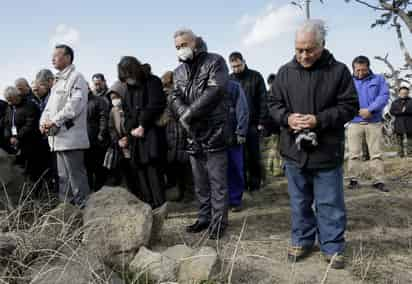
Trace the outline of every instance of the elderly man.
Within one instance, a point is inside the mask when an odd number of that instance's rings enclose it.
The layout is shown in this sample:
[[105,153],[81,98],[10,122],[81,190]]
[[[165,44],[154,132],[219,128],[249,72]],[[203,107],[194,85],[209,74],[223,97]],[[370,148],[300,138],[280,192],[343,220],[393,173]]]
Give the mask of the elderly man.
[[33,92],[29,83],[25,78],[19,78],[15,80],[15,86],[19,93],[20,94],[28,100],[26,101],[31,101],[35,103],[37,106]]
[[352,121],[348,129],[348,139],[349,157],[348,168],[350,179],[349,188],[355,189],[358,185],[359,174],[364,163],[361,159],[362,155],[362,144],[365,139],[369,153],[371,170],[374,176],[373,181],[373,187],[383,192],[389,191],[384,184],[383,144],[382,123],[383,117],[382,115],[389,98],[389,89],[384,77],[373,73],[370,68],[370,62],[368,58],[364,56],[359,56],[354,59],[352,64],[354,75],[354,82],[357,90],[360,107],[359,113]]
[[350,72],[345,65],[337,61],[325,47],[326,30],[322,20],[310,20],[303,23],[296,32],[295,47],[296,55],[292,61],[281,67],[272,87],[272,97],[269,101],[270,113],[281,128],[280,151],[285,163],[292,218],[292,244],[288,252],[288,260],[299,261],[310,253],[317,237],[322,252],[328,262],[332,260],[332,268],[340,269],[344,267],[343,255],[345,244],[344,236],[346,224],[343,183],[344,137],[344,124],[355,116],[359,108],[356,92]]
[[188,147],[194,177],[195,191],[200,204],[198,219],[193,225],[187,227],[186,232],[197,233],[209,228],[209,235],[212,240],[222,236],[227,225],[228,211],[227,156],[226,148],[228,140],[226,125],[228,117],[226,99],[226,86],[229,78],[228,69],[224,59],[219,55],[207,52],[205,44],[190,30],[178,30],[174,36],[178,59],[182,64],[178,66],[174,72],[174,87],[173,94],[168,97],[171,109],[187,132],[190,140]]
[[71,202],[81,207],[83,206],[89,193],[89,189],[87,176],[84,164],[84,150],[89,148],[89,142],[87,130],[87,114],[88,86],[83,76],[75,70],[75,66],[73,65],[74,53],[72,49],[66,45],[57,45],[53,54],[53,65],[59,71],[56,75],[56,81],[45,109],[41,117],[40,124],[41,131],[49,136],[49,144],[52,151],[56,152],[57,158],[57,165],[59,176],[59,197],[61,201],[66,201]]
[[37,88],[35,95],[35,100],[41,112],[43,112],[47,104],[48,100],[50,96],[50,92],[54,82],[54,76],[52,72],[50,70],[46,69],[41,69],[36,75],[35,82],[36,90]]

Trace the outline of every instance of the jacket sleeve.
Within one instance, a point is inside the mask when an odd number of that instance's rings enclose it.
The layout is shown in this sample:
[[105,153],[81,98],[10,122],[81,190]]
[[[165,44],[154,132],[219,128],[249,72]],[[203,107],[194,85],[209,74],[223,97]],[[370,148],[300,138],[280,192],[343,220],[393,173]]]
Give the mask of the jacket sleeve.
[[166,96],[163,91],[162,86],[160,79],[156,77],[152,77],[152,79],[148,80],[147,91],[147,101],[148,99],[146,106],[142,110],[140,114],[139,121],[143,128],[147,128],[148,126],[153,125],[163,112],[166,106]]
[[245,94],[241,86],[239,84],[238,91],[238,95],[236,103],[236,117],[237,123],[236,134],[241,136],[246,137],[248,131],[249,119],[249,109],[247,99]]
[[24,116],[24,123],[20,128],[18,131],[17,135],[17,139],[20,140],[26,139],[28,140],[33,137],[33,135],[37,130],[38,132],[38,120],[40,115],[39,111],[35,105],[33,104],[27,103]]
[[342,75],[338,77],[342,78],[340,84],[336,98],[336,105],[328,108],[320,112],[316,116],[318,124],[317,128],[321,130],[331,128],[339,128],[344,126],[344,124],[353,119],[354,116],[358,113],[359,109],[359,103],[355,86],[354,85],[352,77],[348,69],[345,67]]
[[9,143],[9,140],[11,136],[11,123],[12,125],[11,118],[11,107],[8,107],[6,111],[5,110],[4,122],[3,120],[4,126],[4,133],[2,133],[2,134],[6,140],[6,143]]
[[135,124],[134,118],[132,113],[133,107],[130,102],[132,94],[128,91],[127,91],[122,102],[122,106],[124,114],[124,125],[126,133],[129,135],[132,129],[136,127],[136,122]]
[[277,125],[288,128],[288,118],[290,114],[290,110],[288,107],[286,97],[286,93],[285,86],[281,83],[285,83],[282,79],[284,71],[280,70],[279,74],[276,77],[274,82],[270,91],[270,96],[268,97],[268,101],[269,115],[273,118]]
[[74,83],[71,89],[71,94],[63,108],[53,117],[51,119],[58,127],[62,126],[68,120],[76,118],[87,106],[88,92],[88,88],[85,80],[80,76],[76,78]]
[[389,97],[389,89],[384,77],[380,76],[379,77],[379,93],[375,99],[369,106],[368,108],[369,112],[373,113],[373,112],[382,110],[386,105],[388,101]]
[[202,94],[197,96],[198,98],[190,105],[191,115],[192,119],[200,118],[206,116],[223,100],[226,93],[226,85],[229,78],[228,69],[225,62],[223,58],[219,57],[216,61],[212,63],[209,71],[209,75],[206,87],[202,90],[197,90],[202,92]]
[[396,99],[391,105],[390,112],[390,114],[396,116],[400,116],[405,114],[406,113],[402,112],[402,101],[400,99]]
[[109,133],[110,137],[112,143],[117,143],[117,142],[120,138],[118,134],[115,126],[114,119],[113,110],[112,110],[109,115],[108,128]]
[[259,99],[259,112],[258,116],[259,120],[259,124],[263,125],[264,124],[268,114],[267,94],[267,92],[264,79],[260,73],[258,73],[257,80],[257,92]]
[[99,130],[98,135],[102,136],[107,138],[108,124],[108,108],[106,100],[102,98],[98,98],[98,104],[99,108],[98,112],[99,118]]

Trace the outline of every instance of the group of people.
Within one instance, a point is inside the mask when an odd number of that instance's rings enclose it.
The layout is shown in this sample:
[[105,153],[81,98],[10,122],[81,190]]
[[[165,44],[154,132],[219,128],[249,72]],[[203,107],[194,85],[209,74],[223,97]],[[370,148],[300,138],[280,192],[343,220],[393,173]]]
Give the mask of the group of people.
[[[114,184],[124,183],[131,192],[154,208],[161,206],[165,201],[165,190],[175,184],[179,190],[178,200],[193,186],[200,206],[197,221],[186,228],[187,233],[196,233],[207,230],[211,239],[222,238],[228,225],[228,213],[230,206],[235,212],[241,209],[243,191],[257,192],[261,189],[263,174],[260,136],[271,136],[270,157],[281,155],[283,168],[287,177],[292,219],[292,242],[288,252],[289,261],[299,261],[311,252],[317,240],[327,261],[333,261],[332,267],[338,269],[344,266],[346,215],[344,200],[343,170],[345,141],[345,129],[347,125],[349,152],[349,187],[355,189],[359,184],[359,174],[362,163],[362,144],[366,141],[375,175],[373,186],[384,192],[389,191],[384,182],[382,136],[382,112],[388,101],[389,89],[383,77],[372,72],[368,58],[363,56],[356,57],[352,63],[353,74],[325,48],[326,30],[321,20],[308,20],[301,25],[296,33],[294,58],[279,69],[278,73],[268,77],[269,91],[261,74],[249,68],[241,53],[235,51],[227,57],[232,73],[221,55],[209,52],[205,41],[188,29],[178,30],[173,37],[179,64],[175,70],[167,72],[160,78],[151,73],[150,64],[142,64],[136,57],[124,56],[118,64],[118,81],[108,88],[103,74],[93,74],[91,88],[73,64],[75,52],[67,45],[57,45],[53,54],[53,64],[59,73],[41,69],[30,87],[26,79],[18,79],[14,87],[7,87],[4,94],[9,106],[3,101],[0,106],[1,147],[10,153],[19,154],[29,176],[34,180],[46,175],[58,191],[60,200],[83,207],[91,191],[97,191],[111,179]],[[412,114],[412,101],[408,98],[409,88],[403,87],[400,91],[400,98],[392,104],[391,113],[398,118],[396,125],[403,142],[405,130],[409,138],[411,134],[408,114]],[[269,167],[273,168],[273,158]]]

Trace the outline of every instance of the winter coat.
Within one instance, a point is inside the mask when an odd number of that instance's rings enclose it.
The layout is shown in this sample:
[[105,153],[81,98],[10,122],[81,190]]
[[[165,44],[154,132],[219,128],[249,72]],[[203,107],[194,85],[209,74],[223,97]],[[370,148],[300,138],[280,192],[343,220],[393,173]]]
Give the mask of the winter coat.
[[206,52],[206,45],[197,48],[194,58],[191,62],[183,63],[174,70],[174,87],[173,94],[168,97],[171,109],[178,119],[185,111],[190,110],[190,114],[188,118],[190,129],[188,136],[192,142],[188,144],[187,150],[191,154],[195,154],[203,152],[210,152],[223,151],[227,148],[229,134],[227,122],[228,118],[228,107],[226,98],[227,94],[226,87],[229,78],[228,69],[225,61],[221,55]]
[[[319,60],[309,68],[304,68],[294,59],[289,63],[281,67],[273,85],[269,104],[270,114],[281,127],[280,142],[280,152],[285,159],[294,161],[301,167],[317,169],[322,168],[332,168],[342,164],[344,156],[344,125],[354,117],[359,111],[359,105],[356,90],[350,72],[345,65],[335,60],[332,54],[325,49]],[[317,135],[319,145],[310,150],[299,150],[295,142],[296,134],[288,126],[288,116],[293,113],[316,115],[317,125],[313,130]]]
[[392,102],[391,109],[390,107],[390,112],[394,117],[395,115],[395,133],[400,134],[412,134],[412,100],[409,96],[405,98],[399,98]]
[[107,103],[103,97],[97,96],[90,92],[88,96],[87,116],[88,128],[88,135],[91,146],[107,147],[109,142],[108,123]]
[[54,122],[59,128],[58,134],[49,137],[49,144],[52,151],[80,150],[90,148],[87,130],[87,115],[88,89],[87,83],[82,74],[76,71],[74,65],[71,65],[62,71],[56,74],[56,81],[51,91],[50,97],[47,103],[46,107],[41,116],[40,125],[44,124],[48,120]]

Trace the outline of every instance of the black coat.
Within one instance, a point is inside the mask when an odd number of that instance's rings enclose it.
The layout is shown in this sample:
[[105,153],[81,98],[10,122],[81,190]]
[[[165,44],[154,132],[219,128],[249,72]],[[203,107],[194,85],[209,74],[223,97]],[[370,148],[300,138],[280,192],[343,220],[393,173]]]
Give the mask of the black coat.
[[[161,133],[162,130],[157,127],[156,123],[166,107],[166,97],[163,91],[161,80],[157,77],[153,75],[148,75],[145,81],[135,87],[128,86],[127,91],[123,100],[123,109],[125,117],[125,129],[129,134],[129,138],[132,161],[136,164],[146,164],[159,161],[163,158],[164,150],[164,145],[160,145]],[[143,126],[145,134],[143,138],[135,138],[130,135],[131,130],[139,127]]]
[[260,73],[254,70],[250,69],[246,66],[245,70],[239,74],[235,74],[233,73],[230,75],[232,79],[237,80],[241,85],[246,95],[248,101],[249,111],[249,123],[256,126],[260,124],[264,124],[266,120],[268,112],[267,105],[267,92],[264,79]]
[[405,98],[399,98],[395,100],[392,104],[390,109],[390,113],[395,116],[395,133],[400,134],[412,134],[412,99],[409,97]]
[[166,139],[167,143],[167,159],[168,163],[177,162],[184,163],[189,161],[188,155],[186,151],[188,143],[187,140],[187,135],[185,131],[176,118],[173,114],[169,113],[169,117],[165,126]]
[[188,152],[192,154],[203,152],[212,152],[221,151],[225,149],[228,143],[229,133],[227,121],[229,117],[228,112],[226,85],[229,78],[228,68],[224,59],[220,55],[209,53],[204,49],[198,49],[196,53],[195,58],[191,63],[182,63],[174,72],[174,89],[172,95],[168,97],[172,112],[179,118],[187,109],[191,109],[190,124],[190,133],[187,135],[194,141],[188,145]]
[[[286,159],[298,163],[300,167],[315,168],[329,168],[342,165],[344,156],[344,124],[349,121],[358,113],[359,105],[356,91],[351,74],[345,65],[335,60],[332,54],[325,50],[320,58],[312,67],[305,69],[295,59],[281,68],[272,87],[271,97],[269,101],[270,114],[281,127],[280,144],[281,155]],[[299,151],[295,143],[296,134],[291,131],[288,125],[288,116],[293,113],[310,114],[315,115],[318,123],[314,130],[317,134],[319,145],[310,151],[306,150]]]
[[[28,155],[34,152],[38,151],[42,144],[42,136],[39,129],[40,111],[38,107],[32,102],[25,99],[21,99],[23,100],[19,104],[15,106],[15,115],[14,120],[17,131],[17,136],[15,136],[18,141],[18,147],[21,151],[23,155]],[[8,144],[12,136],[13,138],[12,131],[13,111],[13,107],[9,107],[7,110],[5,120],[5,127],[4,136]]]
[[[105,100],[101,97],[97,96],[90,92],[88,96],[87,115],[88,134],[91,147],[97,146],[102,147],[106,147],[109,143],[108,120],[109,115],[107,106]],[[102,140],[98,140],[99,136]]]
[[4,136],[5,126],[5,119],[8,106],[7,102],[0,100],[0,148],[6,149],[6,144],[7,144]]

